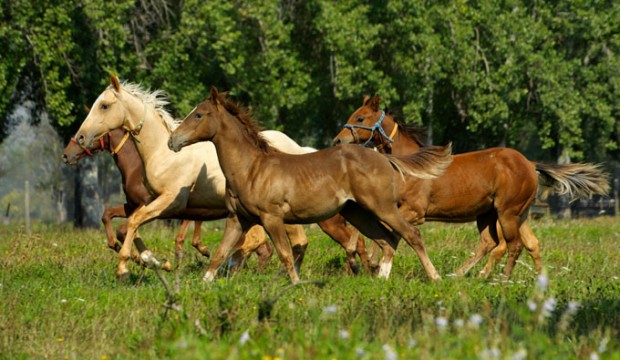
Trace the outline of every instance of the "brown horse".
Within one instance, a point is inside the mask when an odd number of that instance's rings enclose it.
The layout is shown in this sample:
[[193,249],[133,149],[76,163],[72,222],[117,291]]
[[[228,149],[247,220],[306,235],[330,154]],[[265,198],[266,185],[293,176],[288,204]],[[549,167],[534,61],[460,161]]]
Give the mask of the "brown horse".
[[[121,174],[123,191],[127,202],[119,206],[105,208],[102,218],[109,247],[118,253],[127,232],[125,221],[116,232],[120,242],[116,240],[112,225],[112,219],[117,217],[126,218],[146,202],[150,201],[152,196],[145,185],[143,179],[143,164],[135,146],[134,140],[123,129],[114,129],[94,143],[93,149],[83,148],[72,138],[64,150],[62,158],[65,163],[73,165],[86,155],[91,156],[101,151],[109,150]],[[265,237],[265,232],[261,227],[255,226],[236,244],[232,259],[234,264],[242,264],[255,250],[259,259],[259,269],[265,268],[273,252]],[[183,246],[187,230],[192,221],[184,219],[175,241],[176,259],[183,258]],[[203,255],[209,258],[210,252],[201,242],[201,227],[202,221],[196,220],[191,244]],[[139,252],[147,251],[147,248],[138,236],[135,241]],[[215,216],[225,216],[226,212],[217,212],[209,213],[205,212],[206,220],[211,219]],[[135,253],[131,256],[134,261],[139,262],[139,255]],[[162,268],[169,271],[171,267],[167,261]],[[197,214],[192,214],[192,218],[196,218]]]
[[[524,244],[533,259],[536,271],[540,272],[542,267],[539,242],[529,226],[527,219],[529,208],[536,195],[540,176],[542,184],[553,188],[545,190],[545,197],[551,189],[574,198],[607,193],[609,187],[606,176],[597,166],[590,164],[572,164],[560,165],[531,162],[516,150],[505,148],[493,148],[453,156],[453,161],[443,176],[433,180],[408,179],[406,186],[401,189],[402,203],[401,210],[412,224],[420,224],[425,221],[462,222],[477,221],[481,242],[473,257],[469,258],[455,273],[461,276],[465,274],[487,253],[491,252],[490,259],[479,275],[487,277],[495,265],[503,256],[508,248],[509,256],[503,275],[509,277]],[[334,139],[334,144],[353,143],[373,144],[381,153],[403,155],[423,150],[425,146],[419,139],[416,129],[396,122],[393,117],[379,108],[380,98],[376,96],[371,99],[366,96],[361,107],[352,114],[344,128]]]
[[[214,144],[222,170],[226,179],[226,203],[231,212],[230,222],[224,233],[221,246],[216,252],[204,279],[212,280],[219,265],[227,255],[234,240],[244,230],[257,223],[262,224],[270,235],[279,256],[294,283],[300,281],[292,260],[291,248],[284,227],[284,223],[313,223],[340,213],[364,234],[379,243],[384,251],[379,276],[388,277],[397,240],[402,236],[416,252],[429,277],[434,280],[441,278],[427,255],[416,228],[407,223],[398,210],[399,184],[409,175],[433,178],[441,174],[449,163],[449,147],[426,147],[416,154],[405,157],[383,156],[371,150],[355,146],[340,146],[302,155],[285,154],[273,148],[259,133],[248,111],[233,102],[212,87],[210,97],[195,108],[171,135],[168,144],[172,150],[179,151],[184,147],[200,141],[209,141]],[[395,234],[382,225],[381,221],[394,230]]]

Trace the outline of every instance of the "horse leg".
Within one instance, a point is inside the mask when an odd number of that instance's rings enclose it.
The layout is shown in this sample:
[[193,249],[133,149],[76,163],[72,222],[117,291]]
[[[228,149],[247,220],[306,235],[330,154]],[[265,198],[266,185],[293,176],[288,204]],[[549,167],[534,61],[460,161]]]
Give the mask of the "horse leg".
[[378,270],[379,262],[379,257],[381,249],[377,243],[373,241],[370,245],[370,248],[368,256],[369,260],[369,267],[371,274],[375,274]]
[[290,241],[291,246],[294,259],[294,265],[296,273],[299,274],[301,266],[308,244],[308,240],[303,228],[301,225],[285,225],[285,230]]
[[273,249],[270,244],[269,242],[265,241],[263,244],[258,247],[255,251],[258,257],[258,265],[257,269],[259,272],[263,272],[267,266],[273,254]]
[[366,236],[370,238],[380,246],[382,250],[382,257],[379,266],[378,277],[389,278],[392,266],[393,259],[395,251],[398,245],[399,238],[395,237],[392,233],[375,218],[375,216],[364,209],[359,204],[352,202],[348,202],[340,213],[356,228]]
[[201,243],[201,227],[202,221],[195,221],[194,224],[194,234],[192,238],[192,246],[200,253],[204,256],[206,257],[210,257],[210,252],[206,246]]
[[[480,274],[481,277],[487,277],[490,273],[495,265],[503,256],[506,252],[507,247],[510,247],[514,253],[518,249],[520,244],[513,244],[513,242],[520,242],[519,229],[522,217],[518,215],[513,215],[506,211],[504,212],[498,213],[499,223],[497,227],[498,234],[500,241],[499,245],[491,251],[488,263]],[[501,241],[502,237],[506,241]]]
[[[540,273],[542,270],[542,264],[539,240],[538,239],[531,229],[527,220],[525,220],[519,228],[519,234],[520,238],[519,245],[525,246],[534,263],[536,273]],[[509,257],[504,270],[504,275],[506,278],[510,278],[511,273],[521,251],[521,247],[517,250],[519,251],[514,258],[510,256]]]
[[106,234],[108,247],[116,252],[120,252],[121,245],[117,241],[113,229],[112,223],[112,219],[116,217],[121,217],[126,218],[125,205],[122,205],[114,207],[109,207],[105,209],[103,214],[101,220],[104,225],[105,230]]
[[177,261],[177,266],[184,255],[183,252],[183,247],[187,231],[191,222],[190,220],[183,220],[180,227],[179,231],[175,240],[175,254]]
[[227,259],[230,273],[238,271],[250,255],[260,247],[264,243],[266,243],[266,235],[261,225],[254,225],[243,235],[240,238],[235,245],[232,255]]
[[[138,233],[135,238],[134,242],[136,246],[137,250],[133,248],[131,250],[131,258],[136,264],[143,265],[143,264],[140,258],[140,253],[148,250],[148,249],[141,238]],[[125,240],[127,232],[127,220],[118,227],[116,231],[116,235],[120,244],[123,244]],[[167,272],[171,268],[170,264],[166,261],[167,269],[165,265],[164,268]],[[117,253],[120,250],[121,246],[119,245]]]
[[221,265],[225,262],[234,246],[240,241],[244,232],[242,224],[236,214],[230,214],[226,219],[226,224],[223,236],[220,244],[216,250],[212,258],[206,273],[203,278],[204,281],[209,282],[213,281],[217,272]]
[[319,227],[345,250],[347,259],[346,264],[346,272],[352,274],[359,274],[359,265],[356,259],[356,253],[359,255],[362,262],[362,266],[367,270],[369,270],[368,263],[368,256],[365,247],[364,239],[360,236],[359,231],[355,230],[352,231],[346,224],[346,220],[340,215],[339,214],[318,223]]
[[498,234],[496,228],[497,217],[496,212],[493,210],[477,217],[477,225],[480,235],[480,243],[476,249],[474,255],[469,258],[457,269],[456,274],[458,276],[465,276],[471,269],[474,266],[488,253],[499,244]]
[[179,193],[174,193],[166,192],[163,193],[147,205],[140,206],[128,219],[127,224],[127,234],[124,242],[119,252],[119,262],[117,268],[117,276],[121,278],[127,277],[129,273],[126,263],[130,256],[134,240],[136,236],[138,227],[142,224],[161,216],[165,211],[174,212],[186,201],[186,197]]
[[299,282],[299,278],[294,263],[292,247],[285,228],[284,223],[282,218],[268,214],[261,216],[261,221],[265,229],[268,233],[276,249],[276,251],[287,272],[292,283],[295,284]]

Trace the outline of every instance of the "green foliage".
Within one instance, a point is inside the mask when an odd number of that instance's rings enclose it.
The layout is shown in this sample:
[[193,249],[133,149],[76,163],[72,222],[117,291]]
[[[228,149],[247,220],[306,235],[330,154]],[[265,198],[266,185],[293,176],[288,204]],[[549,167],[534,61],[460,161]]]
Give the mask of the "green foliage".
[[205,98],[212,84],[231,93],[254,110],[255,116],[266,128],[276,128],[309,145],[325,146],[364,95],[381,94],[385,105],[402,114],[406,121],[428,127],[433,143],[453,141],[458,152],[500,145],[515,147],[536,159],[556,160],[563,152],[575,160],[602,161],[618,154],[620,28],[616,20],[620,15],[620,3],[613,1],[530,2],[519,0],[500,2],[431,2],[418,0],[373,2],[313,0],[307,1],[208,1],[150,2],[54,1],[44,6],[29,0],[4,2],[0,10],[0,42],[4,50],[0,62],[0,114],[3,120],[12,107],[15,92],[29,82],[37,89],[32,96],[48,111],[65,136],[73,132],[83,117],[82,104],[91,104],[107,83],[110,70],[128,80],[165,90],[169,95],[172,109],[180,118]]
[[[186,257],[181,267],[179,300],[183,311],[164,310],[165,292],[154,273],[132,265],[133,279],[128,283],[117,282],[113,270],[118,256],[105,246],[102,231],[79,231],[68,228],[34,226],[33,236],[27,237],[14,227],[3,227],[0,234],[7,241],[0,243],[0,295],[3,299],[0,326],[0,342],[2,357],[12,358],[45,356],[55,358],[248,358],[393,358],[390,353],[402,358],[524,358],[541,359],[572,358],[616,358],[619,353],[620,304],[617,295],[620,290],[617,271],[620,261],[615,240],[620,229],[614,217],[565,222],[535,221],[530,224],[542,243],[546,274],[540,279],[532,272],[530,259],[524,254],[509,283],[495,279],[501,269],[488,280],[448,277],[469,255],[478,238],[475,226],[430,223],[420,227],[431,258],[444,277],[440,283],[429,283],[413,250],[400,246],[389,281],[362,275],[355,277],[346,276],[341,265],[334,268],[334,258],[344,258],[342,250],[318,230],[308,229],[310,243],[302,270],[302,279],[326,281],[324,288],[304,284],[285,292],[274,304],[268,321],[257,320],[264,299],[271,299],[289,283],[275,255],[265,273],[256,273],[256,259],[251,257],[243,271],[228,278],[223,272],[213,284],[202,283],[206,262],[188,243],[185,247]],[[143,239],[159,258],[173,258],[175,229],[151,223],[140,230]],[[221,238],[221,223],[209,223],[205,241],[212,250]],[[164,274],[172,283],[174,274]]]

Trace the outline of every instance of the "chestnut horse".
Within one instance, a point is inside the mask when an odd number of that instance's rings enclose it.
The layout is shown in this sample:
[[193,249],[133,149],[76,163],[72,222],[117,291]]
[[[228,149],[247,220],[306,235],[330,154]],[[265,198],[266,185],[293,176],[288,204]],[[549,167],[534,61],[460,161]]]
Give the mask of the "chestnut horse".
[[[116,240],[112,226],[112,219],[117,217],[126,218],[138,208],[151,200],[152,196],[143,182],[143,174],[144,168],[133,139],[123,129],[116,129],[111,131],[97,141],[92,149],[82,148],[73,137],[65,148],[62,158],[66,164],[73,165],[86,155],[91,156],[101,151],[109,150],[121,174],[122,186],[127,202],[123,205],[105,208],[102,218],[109,247],[118,253],[126,233],[126,222],[121,225],[117,232],[120,242]],[[241,264],[254,250],[257,254],[259,259],[259,269],[264,268],[268,262],[273,251],[266,240],[264,230],[258,226],[251,229],[236,245],[232,260],[236,264]],[[183,246],[187,230],[192,221],[184,219],[175,241],[175,254],[178,260],[183,257]],[[210,257],[210,252],[201,242],[201,227],[202,221],[197,220],[195,223],[192,244],[203,256]],[[138,236],[135,240],[137,249],[141,252],[148,250]],[[205,221],[218,216],[224,216],[225,212],[216,212],[212,214],[205,212]],[[168,271],[172,268],[167,261],[162,268]],[[132,254],[134,261],[139,262],[139,254]],[[197,214],[191,217],[196,218]]]
[[[462,222],[476,221],[481,238],[481,243],[473,256],[464,263],[455,273],[460,276],[465,274],[485,255],[491,251],[490,259],[479,275],[487,277],[495,265],[503,256],[508,248],[509,255],[503,275],[509,277],[524,244],[533,259],[536,271],[540,272],[542,268],[539,242],[527,222],[529,208],[537,193],[540,176],[542,185],[553,187],[545,191],[545,196],[552,190],[562,194],[568,194],[573,198],[590,196],[594,194],[606,194],[609,188],[606,176],[595,164],[572,164],[560,165],[531,162],[515,150],[507,148],[492,148],[453,156],[453,161],[443,176],[433,180],[424,180],[409,178],[401,193],[403,203],[401,209],[410,223],[420,224],[425,221]],[[357,143],[372,144],[382,153],[404,155],[423,150],[425,146],[419,139],[416,129],[396,122],[392,116],[379,108],[380,98],[376,96],[371,99],[366,96],[362,105],[349,118],[345,127],[334,139],[335,144]]]
[[[118,277],[125,277],[128,273],[126,263],[130,255],[137,229],[142,224],[157,218],[169,217],[183,211],[186,215],[206,209],[228,213],[225,202],[225,179],[222,173],[213,144],[205,143],[189,147],[180,153],[173,152],[166,146],[171,130],[177,125],[164,107],[168,103],[163,99],[160,91],[150,92],[145,91],[135,84],[126,83],[122,85],[116,76],[112,76],[110,86],[103,91],[93,105],[92,110],[82,124],[75,137],[81,147],[92,148],[98,139],[113,129],[122,128],[131,133],[136,140],[136,147],[143,162],[146,185],[154,195],[153,200],[138,209],[128,218],[127,233],[125,241],[119,252]],[[363,262],[367,263],[364,248],[351,241],[351,230],[347,228],[344,221],[337,218],[332,218],[319,224],[325,232],[342,246],[347,251],[347,264],[357,269],[355,254],[359,254]],[[295,252],[295,267],[300,268],[307,242],[301,226],[286,226]],[[264,136],[278,149],[289,152],[307,152],[284,134],[276,131],[264,131]],[[363,238],[358,241],[363,246]]]
[[[212,87],[210,97],[195,108],[171,135],[168,144],[171,149],[180,152],[189,145],[203,141],[214,144],[226,182],[227,206],[231,212],[230,220],[223,236],[221,247],[217,250],[205,275],[205,280],[212,280],[219,264],[225,259],[236,238],[254,224],[262,224],[270,236],[292,282],[298,282],[299,278],[292,261],[291,249],[284,227],[285,223],[310,223],[322,220],[339,213],[366,235],[380,244],[384,252],[378,276],[388,277],[398,239],[402,236],[416,252],[430,279],[436,280],[440,277],[427,255],[416,228],[405,221],[397,207],[399,187],[406,175],[433,178],[441,174],[449,163],[450,147],[426,147],[416,154],[405,157],[383,156],[371,150],[351,145],[336,147],[301,155],[283,153],[273,148],[259,132],[248,111],[230,100],[225,93],[220,94]],[[380,221],[388,225],[396,234],[388,230]]]

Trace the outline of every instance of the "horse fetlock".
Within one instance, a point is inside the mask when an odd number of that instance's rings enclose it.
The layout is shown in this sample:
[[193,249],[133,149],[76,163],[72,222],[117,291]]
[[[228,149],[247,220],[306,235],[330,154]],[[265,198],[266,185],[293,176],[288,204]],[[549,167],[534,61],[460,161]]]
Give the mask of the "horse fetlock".
[[392,262],[385,262],[380,264],[379,269],[377,276],[380,278],[383,278],[388,279],[391,272],[392,266]]
[[215,273],[210,270],[208,270],[205,274],[203,278],[203,281],[206,282],[210,282],[214,281],[215,277]]

